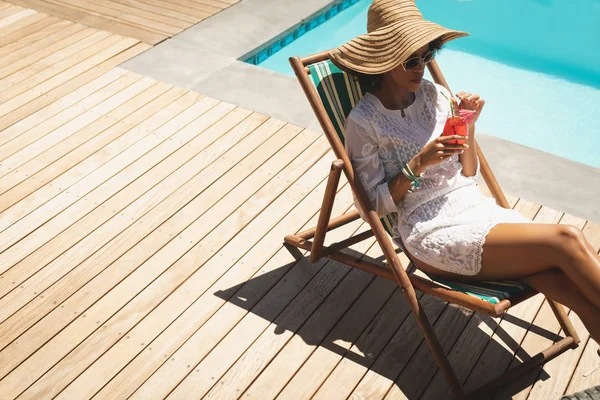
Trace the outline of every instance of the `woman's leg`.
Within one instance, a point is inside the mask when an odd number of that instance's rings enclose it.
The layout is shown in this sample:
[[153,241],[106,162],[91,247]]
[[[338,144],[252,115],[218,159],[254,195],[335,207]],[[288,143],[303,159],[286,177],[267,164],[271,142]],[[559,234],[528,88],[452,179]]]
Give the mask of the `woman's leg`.
[[574,226],[550,224],[498,224],[489,232],[483,247],[481,272],[474,276],[464,276],[443,271],[416,260],[417,266],[426,272],[441,278],[465,281],[488,280],[502,280],[509,279],[520,280],[524,277],[557,268],[563,272],[576,286],[585,299],[596,307],[600,309],[600,258],[592,247],[588,244],[580,230]]
[[586,241],[582,233],[578,228],[566,225],[536,224],[499,224],[490,231],[483,246],[482,263],[482,269],[475,278],[485,280],[517,279],[556,268],[560,269],[575,285],[584,298],[596,307],[600,309],[600,258],[592,247]]
[[522,281],[526,283],[549,298],[572,309],[579,317],[587,329],[593,339],[598,343],[600,339],[600,309],[586,299],[579,291],[577,286],[559,269],[552,269],[522,278]]

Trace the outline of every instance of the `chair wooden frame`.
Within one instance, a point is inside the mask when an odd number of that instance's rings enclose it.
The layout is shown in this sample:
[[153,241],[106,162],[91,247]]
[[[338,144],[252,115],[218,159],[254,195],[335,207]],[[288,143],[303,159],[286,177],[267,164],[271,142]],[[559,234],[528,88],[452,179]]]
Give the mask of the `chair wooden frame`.
[[[360,180],[356,179],[349,157],[339,137],[309,76],[310,72],[308,65],[330,59],[327,52],[323,52],[303,58],[295,57],[290,58],[290,63],[337,158],[332,164],[317,225],[313,228],[299,233],[286,236],[284,241],[289,245],[309,251],[309,259],[313,263],[324,257],[358,268],[398,283],[437,362],[455,398],[477,398],[482,395],[490,393],[501,385],[514,379],[528,370],[547,362],[569,349],[577,347],[580,340],[570,320],[561,305],[547,298],[547,300],[566,336],[548,348],[535,355],[531,359],[489,382],[484,384],[467,396],[454,372],[429,320],[419,302],[415,289],[435,296],[443,300],[498,318],[512,306],[537,294],[532,288],[516,298],[505,299],[494,305],[481,299],[449,289],[414,274],[408,274],[402,266],[395,248],[372,205]],[[325,237],[327,232],[360,218],[358,211],[353,211],[332,219],[331,214],[340,177],[343,171],[364,213],[366,222],[370,225],[371,230],[330,245],[324,246]],[[390,268],[386,268],[376,263],[363,258],[357,258],[341,251],[347,247],[374,236],[382,250]],[[487,186],[499,205],[509,209],[508,203],[481,150],[476,143],[481,173]],[[435,61],[427,65],[435,81],[449,89],[448,85]]]

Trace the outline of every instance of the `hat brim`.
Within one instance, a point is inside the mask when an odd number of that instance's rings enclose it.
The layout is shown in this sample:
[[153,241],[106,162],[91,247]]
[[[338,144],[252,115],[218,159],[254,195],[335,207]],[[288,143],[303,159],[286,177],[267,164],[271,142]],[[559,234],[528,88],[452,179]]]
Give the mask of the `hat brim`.
[[464,32],[448,29],[429,21],[421,19],[412,19],[398,22],[381,29],[356,37],[343,45],[330,51],[329,55],[332,62],[342,69],[368,74],[382,74],[395,68],[407,59],[421,47],[437,39],[441,39],[444,44],[454,39],[470,35]]

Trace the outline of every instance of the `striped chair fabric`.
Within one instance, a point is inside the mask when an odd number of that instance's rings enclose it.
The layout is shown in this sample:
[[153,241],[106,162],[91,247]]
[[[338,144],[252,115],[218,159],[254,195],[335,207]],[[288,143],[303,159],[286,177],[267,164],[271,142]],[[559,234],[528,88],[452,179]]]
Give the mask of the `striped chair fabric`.
[[[345,142],[343,131],[346,119],[351,110],[363,96],[364,91],[356,77],[348,74],[341,70],[330,61],[328,60],[309,65],[310,75],[330,119],[341,141]],[[525,291],[529,287],[521,282],[512,281],[492,282],[477,282],[465,283],[449,282],[430,276],[432,280],[441,285],[479,298],[494,304],[498,304],[502,300]],[[381,221],[388,234],[392,235],[392,228],[398,216],[394,213],[383,217]]]

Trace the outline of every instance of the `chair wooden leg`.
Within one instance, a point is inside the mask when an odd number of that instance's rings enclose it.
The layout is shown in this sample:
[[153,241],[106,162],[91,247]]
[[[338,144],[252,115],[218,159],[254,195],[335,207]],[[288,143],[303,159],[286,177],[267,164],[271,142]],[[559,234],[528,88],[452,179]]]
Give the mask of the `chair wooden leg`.
[[575,347],[580,343],[580,339],[573,325],[565,311],[562,305],[554,301],[547,298],[548,303],[556,317],[563,331],[567,337],[573,337],[573,347]]
[[437,336],[423,308],[419,304],[418,313],[415,315],[419,326],[422,331],[429,346],[446,382],[447,383],[456,399],[466,399],[466,395],[461,385]]
[[549,361],[568,350],[573,346],[573,337],[567,337],[557,342],[543,351],[537,354],[527,361],[509,370],[502,375],[493,380],[486,383],[468,395],[468,399],[479,399],[485,396],[492,394],[494,390],[517,379],[522,376],[528,371]]
[[335,160],[332,163],[322,204],[312,246],[309,257],[309,261],[312,263],[316,263],[321,257],[324,241],[328,226],[339,182],[340,177],[343,167],[343,162],[340,160]]
[[483,385],[473,392],[469,394],[469,398],[477,399],[484,395],[491,394],[492,391],[516,379],[525,374],[528,370],[541,365],[553,359],[568,350],[577,347],[580,342],[580,338],[566,313],[563,306],[550,299],[546,298],[562,329],[565,334],[564,338],[541,352],[535,355],[530,359],[522,364],[509,370],[497,378]]

